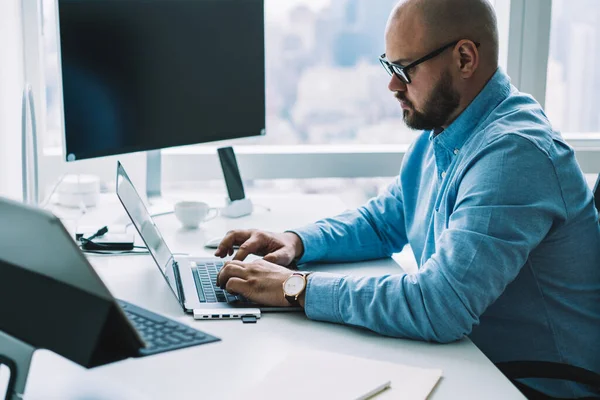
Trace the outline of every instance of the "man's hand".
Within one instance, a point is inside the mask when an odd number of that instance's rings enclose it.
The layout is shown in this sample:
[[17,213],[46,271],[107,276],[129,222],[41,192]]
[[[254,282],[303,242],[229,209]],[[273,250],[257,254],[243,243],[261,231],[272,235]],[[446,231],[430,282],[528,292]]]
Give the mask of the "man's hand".
[[294,259],[301,256],[304,251],[302,240],[295,234],[290,232],[280,233],[274,233],[255,230],[235,230],[227,233],[216,250],[215,255],[222,258],[233,254],[233,247],[237,245],[239,249],[232,260],[239,261],[243,261],[250,254],[261,256],[267,261],[273,263],[284,266],[288,266],[293,263]]
[[[268,262],[263,259],[258,259],[252,262],[246,263],[239,261],[227,261],[219,273],[217,279],[218,286],[232,294],[239,294],[254,302],[263,305],[281,307],[292,306],[285,298],[283,290],[283,284],[287,278],[294,273],[290,270],[281,266]],[[302,307],[304,303],[304,294],[299,300]]]

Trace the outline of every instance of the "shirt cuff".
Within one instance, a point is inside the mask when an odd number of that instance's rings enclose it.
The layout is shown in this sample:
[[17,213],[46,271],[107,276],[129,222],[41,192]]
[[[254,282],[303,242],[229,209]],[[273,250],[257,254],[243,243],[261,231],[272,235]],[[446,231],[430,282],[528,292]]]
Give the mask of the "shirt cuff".
[[322,258],[325,253],[326,244],[322,233],[317,224],[312,224],[301,228],[285,231],[287,232],[291,232],[299,236],[302,241],[304,249],[304,253],[298,261],[297,259],[297,264],[301,264],[316,261]]
[[344,323],[339,311],[339,290],[344,276],[327,273],[311,273],[308,277],[305,299],[305,312],[308,318],[314,320],[338,323]]

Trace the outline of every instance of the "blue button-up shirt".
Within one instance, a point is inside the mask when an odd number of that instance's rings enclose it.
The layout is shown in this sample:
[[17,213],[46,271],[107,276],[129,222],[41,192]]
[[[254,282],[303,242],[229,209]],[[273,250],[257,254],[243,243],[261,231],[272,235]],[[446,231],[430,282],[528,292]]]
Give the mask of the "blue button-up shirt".
[[[514,360],[543,360],[567,363],[600,372],[600,228],[592,194],[576,161],[573,151],[552,127],[539,104],[530,96],[518,92],[500,68],[475,99],[453,123],[441,132],[423,132],[404,157],[399,176],[385,192],[362,207],[293,231],[302,239],[305,251],[299,263],[353,261],[388,257],[410,243],[419,268],[417,273],[370,277],[343,276],[321,273],[310,274],[306,291],[306,315],[311,319],[362,326],[385,335],[440,342],[456,341],[466,335],[494,362]],[[528,381],[531,385],[557,395],[581,395],[587,392],[573,384]]]

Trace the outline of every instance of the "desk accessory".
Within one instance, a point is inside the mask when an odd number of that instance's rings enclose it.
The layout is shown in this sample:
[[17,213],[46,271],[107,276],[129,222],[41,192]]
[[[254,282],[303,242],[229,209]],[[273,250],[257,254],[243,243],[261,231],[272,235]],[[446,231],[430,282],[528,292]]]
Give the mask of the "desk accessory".
[[236,218],[251,214],[253,210],[253,205],[250,199],[245,197],[244,187],[235,155],[232,147],[225,147],[217,149],[222,170],[228,193],[228,197],[225,199],[226,205],[221,210],[220,214],[225,217],[232,218]]
[[250,388],[245,388],[243,394],[245,398],[267,399],[282,398],[289,400],[314,399],[350,399],[361,400],[368,399],[381,400],[388,399],[421,400],[427,398],[441,377],[442,371],[438,369],[425,369],[388,362],[328,352],[305,349],[298,349],[290,353],[277,365],[268,372],[261,382]]
[[100,192],[100,180],[98,176],[81,174],[69,174],[64,177],[56,189],[56,202],[60,205],[71,208],[79,208],[82,204],[86,207],[94,207],[97,203]]
[[134,246],[135,236],[131,233],[109,233],[106,225],[94,233],[76,233],[75,237],[77,241],[79,241],[82,250],[91,251],[127,251],[132,250],[137,246]]
[[175,204],[174,211],[176,218],[178,219],[185,229],[196,229],[202,223],[215,218],[219,212],[217,208],[211,208],[207,203],[199,201],[180,201]]

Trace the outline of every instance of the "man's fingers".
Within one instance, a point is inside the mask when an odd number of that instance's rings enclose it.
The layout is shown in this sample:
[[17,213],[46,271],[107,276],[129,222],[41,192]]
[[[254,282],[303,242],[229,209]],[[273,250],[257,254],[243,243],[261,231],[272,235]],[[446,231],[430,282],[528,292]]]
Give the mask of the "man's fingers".
[[227,233],[225,237],[222,240],[214,254],[218,257],[222,258],[232,254],[234,246],[242,244],[250,238],[252,234],[252,230],[235,230]]
[[257,235],[253,235],[247,240],[242,244],[240,246],[233,259],[237,261],[243,261],[250,254],[256,253],[260,251],[260,250],[265,244],[261,236]]
[[268,254],[263,257],[264,260],[272,263],[284,266],[287,266],[292,262],[293,258],[288,254],[284,248],[283,248]]
[[248,272],[244,266],[239,263],[233,263],[229,262],[220,271],[217,276],[217,285],[221,288],[225,288],[229,280],[235,278],[239,278],[246,279],[248,275]]
[[243,279],[235,277],[233,277],[229,279],[225,288],[226,291],[232,294],[240,294],[244,296],[247,291],[247,281]]

